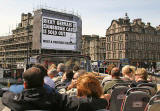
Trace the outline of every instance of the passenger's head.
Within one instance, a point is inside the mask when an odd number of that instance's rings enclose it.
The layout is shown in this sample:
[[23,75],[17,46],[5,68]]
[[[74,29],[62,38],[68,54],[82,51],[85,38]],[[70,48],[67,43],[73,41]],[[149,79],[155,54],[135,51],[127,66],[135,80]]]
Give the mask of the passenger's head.
[[79,70],[75,73],[74,73],[71,83],[68,87],[67,90],[70,90],[72,88],[76,88],[77,84],[77,79],[81,76],[87,73],[86,72],[85,70]]
[[74,74],[73,79],[78,79],[80,76],[85,74],[87,72],[84,70],[79,70]]
[[135,74],[136,68],[135,66],[130,65],[130,67],[133,71],[133,74]]
[[56,77],[58,73],[56,69],[54,68],[50,69],[49,69],[47,73],[50,78]]
[[80,68],[78,65],[74,65],[73,68],[73,72],[76,73]]
[[17,84],[22,84],[23,82],[22,78],[20,76],[17,80]]
[[84,70],[79,70],[73,75],[72,82],[78,81],[77,80],[78,78],[86,73],[86,71]]
[[81,76],[80,76],[77,81],[77,94],[78,92],[77,96],[82,97],[91,97],[100,98],[98,97],[102,96],[103,93],[102,88],[99,81],[94,75],[89,74],[85,74]]
[[107,70],[109,75],[111,75],[111,70],[115,67],[117,66],[115,64],[111,64],[107,66]]
[[59,63],[57,67],[57,71],[60,72],[65,72],[65,65],[63,63]]
[[145,68],[137,68],[137,70],[135,72],[135,81],[138,82],[140,80],[147,80],[148,74]]
[[31,67],[34,67],[39,68],[42,72],[44,75],[45,76],[47,76],[47,69],[44,65],[40,64],[36,64]]
[[73,74],[74,76],[73,70],[67,69],[69,70],[66,70],[62,77],[62,81],[66,81],[64,80],[71,81],[73,77]]
[[119,78],[120,74],[121,76],[120,71],[118,67],[114,67],[111,71],[111,75],[112,77]]
[[44,79],[44,75],[42,71],[38,68],[34,67],[32,67],[28,69],[23,73],[24,84],[24,88],[28,89],[33,88],[43,87],[44,80],[42,79]]
[[74,75],[73,70],[68,70],[64,73],[66,74],[66,78],[69,80],[72,80],[73,76]]
[[53,69],[57,69],[57,68],[55,64],[51,64],[49,68],[47,69],[49,70]]
[[134,79],[135,67],[133,66],[127,65],[122,68],[122,73],[124,77],[128,77],[128,78],[133,80]]

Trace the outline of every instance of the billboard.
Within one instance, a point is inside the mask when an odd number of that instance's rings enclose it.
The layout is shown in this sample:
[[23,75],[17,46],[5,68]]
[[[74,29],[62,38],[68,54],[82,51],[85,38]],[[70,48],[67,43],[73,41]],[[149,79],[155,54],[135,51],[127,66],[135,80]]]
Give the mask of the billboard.
[[76,48],[76,37],[77,27],[77,23],[75,21],[71,21],[60,19],[48,17],[42,16],[42,27],[41,44],[41,48],[43,49],[47,49],[64,50],[74,50],[75,52]]

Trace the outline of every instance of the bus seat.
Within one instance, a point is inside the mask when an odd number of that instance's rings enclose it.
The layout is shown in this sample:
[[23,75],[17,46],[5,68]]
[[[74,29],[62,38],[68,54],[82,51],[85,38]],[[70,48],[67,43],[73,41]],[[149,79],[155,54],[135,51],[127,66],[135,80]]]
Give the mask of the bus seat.
[[141,87],[150,89],[151,93],[151,96],[154,96],[156,94],[157,90],[157,85],[153,83],[144,83],[137,85],[137,87]]
[[115,84],[112,88],[112,90],[110,102],[110,109],[109,107],[110,111],[120,111],[121,106],[123,99],[125,96],[127,91],[130,87],[128,86],[131,84],[123,83],[118,83],[120,84]]
[[156,95],[152,97],[149,102],[145,109],[145,111],[160,111],[160,95]]
[[121,111],[144,111],[145,108],[150,99],[151,95],[151,91],[149,89],[145,88],[135,87],[136,88],[132,88],[127,91],[126,96],[123,101],[123,102],[121,106]]

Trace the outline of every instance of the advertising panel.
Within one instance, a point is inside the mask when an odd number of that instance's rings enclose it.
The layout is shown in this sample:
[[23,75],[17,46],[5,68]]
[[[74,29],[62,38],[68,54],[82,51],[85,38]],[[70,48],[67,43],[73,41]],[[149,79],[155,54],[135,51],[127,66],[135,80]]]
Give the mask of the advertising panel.
[[43,49],[47,49],[64,50],[76,50],[76,37],[77,27],[77,23],[75,21],[71,21],[54,18],[48,17],[43,16],[42,19],[42,29],[41,44],[41,48]]

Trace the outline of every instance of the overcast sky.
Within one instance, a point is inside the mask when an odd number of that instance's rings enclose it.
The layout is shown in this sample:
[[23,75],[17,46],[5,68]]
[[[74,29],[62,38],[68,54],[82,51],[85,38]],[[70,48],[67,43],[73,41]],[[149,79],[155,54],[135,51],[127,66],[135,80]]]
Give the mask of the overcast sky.
[[82,20],[82,34],[96,34],[101,36],[105,36],[105,32],[106,30],[110,25],[112,20],[114,19],[123,18],[126,12],[127,12],[130,19],[132,20],[138,18],[142,18],[142,21],[146,23],[151,21],[151,25],[155,27],[159,25],[160,25],[160,0],[0,0],[0,36],[5,35],[10,32],[9,31],[9,30],[14,29],[18,23],[19,23],[21,18],[21,14],[24,13],[33,12],[33,10],[38,8],[41,6],[46,7],[46,6],[54,9],[71,11],[73,10],[81,16]]

